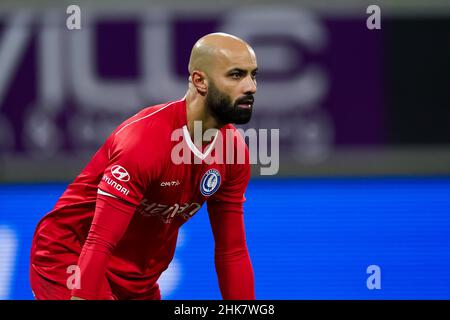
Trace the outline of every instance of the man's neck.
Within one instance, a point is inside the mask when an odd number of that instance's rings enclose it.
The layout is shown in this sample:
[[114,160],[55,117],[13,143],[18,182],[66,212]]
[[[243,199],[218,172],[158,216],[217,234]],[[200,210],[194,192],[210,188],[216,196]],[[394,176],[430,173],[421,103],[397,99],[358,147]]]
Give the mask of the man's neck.
[[194,138],[202,138],[200,137],[194,137],[194,121],[200,121],[202,126],[202,137],[206,130],[211,129],[220,129],[224,124],[219,123],[211,114],[207,112],[204,98],[198,94],[191,92],[193,91],[188,90],[186,97],[186,104],[187,124],[190,136],[196,144],[201,142],[199,141],[194,141]]

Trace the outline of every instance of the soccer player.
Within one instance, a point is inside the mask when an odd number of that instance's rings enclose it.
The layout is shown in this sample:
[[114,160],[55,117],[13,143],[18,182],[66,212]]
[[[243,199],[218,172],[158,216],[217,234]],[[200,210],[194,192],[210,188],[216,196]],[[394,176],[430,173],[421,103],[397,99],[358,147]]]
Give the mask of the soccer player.
[[[250,177],[250,168],[248,150],[242,137],[232,124],[244,124],[250,120],[256,91],[257,62],[254,51],[246,42],[232,35],[221,33],[211,33],[199,39],[192,49],[189,64],[189,83],[186,95],[181,99],[143,109],[117,127],[74,181],[69,185],[52,210],[42,218],[35,231],[31,251],[30,282],[36,299],[162,299],[157,281],[163,271],[167,269],[174,255],[179,228],[200,209],[205,200],[215,242],[215,264],[219,285],[223,299],[254,299],[254,275],[246,243],[243,215],[244,194]],[[244,161],[211,161],[212,151],[226,150],[232,144],[236,160],[240,150],[245,152]],[[210,128],[217,133],[208,141],[194,141],[194,121],[201,121],[203,133]],[[182,158],[196,161],[174,162],[174,148],[181,143],[190,152]],[[182,133],[180,141],[175,141],[172,136],[177,131]],[[218,139],[218,135],[230,138],[229,131],[233,139]]]

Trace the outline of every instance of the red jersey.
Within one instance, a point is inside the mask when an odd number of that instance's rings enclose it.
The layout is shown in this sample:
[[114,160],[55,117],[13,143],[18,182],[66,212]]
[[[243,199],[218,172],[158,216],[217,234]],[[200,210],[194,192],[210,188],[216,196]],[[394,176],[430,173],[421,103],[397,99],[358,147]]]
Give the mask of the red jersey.
[[[38,224],[34,238],[31,259],[32,267],[41,275],[53,281],[65,284],[68,276],[66,270],[69,265],[76,265],[93,220],[98,194],[117,198],[135,206],[135,211],[123,236],[117,244],[107,264],[106,277],[116,295],[125,298],[139,297],[155,288],[157,280],[172,260],[176,246],[178,229],[198,211],[207,200],[209,214],[213,209],[228,205],[232,206],[242,213],[244,194],[250,175],[247,146],[233,125],[229,124],[219,129],[223,137],[233,133],[233,151],[245,150],[246,156],[244,164],[211,163],[211,159],[220,148],[224,154],[230,141],[222,138],[218,146],[217,135],[211,143],[198,150],[192,141],[187,128],[186,101],[182,99],[165,104],[146,108],[124,122],[111,134],[77,178],[69,185],[52,210]],[[191,152],[187,156],[197,163],[176,163],[173,159],[175,150],[180,147]],[[178,132],[179,139],[174,139],[174,132]]]

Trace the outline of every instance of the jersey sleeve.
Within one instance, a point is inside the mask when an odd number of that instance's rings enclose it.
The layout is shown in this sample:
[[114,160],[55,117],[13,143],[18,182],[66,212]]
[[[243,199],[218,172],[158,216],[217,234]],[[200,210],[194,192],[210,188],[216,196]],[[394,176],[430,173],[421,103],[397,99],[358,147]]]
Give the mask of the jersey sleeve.
[[120,200],[102,195],[98,195],[94,217],[86,240],[84,244],[77,264],[80,270],[80,286],[72,289],[72,295],[84,299],[102,299],[107,290],[105,272],[109,259],[118,243],[126,231],[135,211],[135,207],[127,204]]
[[245,162],[240,164],[237,161],[232,164],[227,165],[224,182],[219,188],[218,191],[209,198],[207,203],[209,217],[215,241],[215,265],[220,289],[223,299],[230,300],[248,300],[255,299],[254,277],[252,265],[246,243],[243,210],[243,204],[246,199],[244,194],[246,190],[251,174],[248,149],[243,140],[238,140],[240,144],[241,150],[245,151]]
[[214,208],[216,206],[230,205],[242,211],[242,206],[246,199],[245,197],[245,193],[251,174],[248,148],[242,138],[239,136],[239,143],[243,144],[242,150],[245,151],[244,163],[239,163],[229,164],[227,168],[226,179],[215,194],[210,197],[207,202],[208,207]]
[[108,164],[104,172],[98,187],[100,190],[137,206],[142,199],[145,192],[152,179],[157,175],[158,168],[161,164],[157,160],[157,152],[155,144],[149,141],[152,137],[146,137],[146,139],[139,135],[139,131],[134,132],[132,131],[125,134],[116,135],[112,137],[108,150]]

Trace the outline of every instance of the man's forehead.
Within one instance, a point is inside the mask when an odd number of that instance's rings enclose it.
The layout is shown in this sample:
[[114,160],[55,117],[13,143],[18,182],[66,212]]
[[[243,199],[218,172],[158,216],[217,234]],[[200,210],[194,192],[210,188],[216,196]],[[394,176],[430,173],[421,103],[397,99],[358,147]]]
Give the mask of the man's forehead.
[[227,69],[227,70],[236,68],[246,70],[256,69],[257,65],[256,57],[252,49],[247,49],[243,50],[237,50],[223,49],[219,49],[216,57],[218,64],[223,68]]

